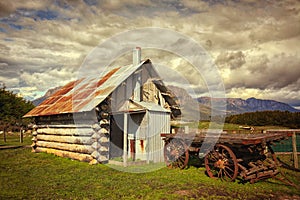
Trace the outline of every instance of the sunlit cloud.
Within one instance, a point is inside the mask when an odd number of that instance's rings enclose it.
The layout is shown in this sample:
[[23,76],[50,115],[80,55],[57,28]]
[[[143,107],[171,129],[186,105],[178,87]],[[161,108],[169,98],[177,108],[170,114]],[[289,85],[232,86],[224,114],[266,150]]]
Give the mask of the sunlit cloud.
[[[206,50],[218,67],[221,76],[228,96],[246,98],[252,97],[279,100],[296,106],[300,106],[300,95],[298,91],[300,83],[300,4],[295,1],[228,1],[220,3],[216,1],[194,1],[190,0],[172,1],[139,1],[135,0],[115,1],[80,0],[49,1],[35,0],[23,1],[17,0],[0,2],[0,81],[4,82],[8,89],[19,93],[27,99],[32,99],[40,96],[50,88],[62,85],[69,81],[77,78],[80,67],[92,50],[101,43],[117,34],[130,30],[147,27],[165,28],[176,31],[193,39]],[[175,71],[173,77],[178,73],[184,77],[196,93],[196,97],[209,94],[205,85],[205,80],[211,77],[197,78],[192,68],[184,68],[180,66],[187,65],[186,61],[178,56],[163,54],[154,54],[155,50],[145,53],[155,63],[166,66]],[[186,87],[184,81],[176,86]],[[110,49],[106,49],[106,54],[113,54]],[[162,75],[168,74],[161,69]],[[126,63],[125,58],[119,64]]]

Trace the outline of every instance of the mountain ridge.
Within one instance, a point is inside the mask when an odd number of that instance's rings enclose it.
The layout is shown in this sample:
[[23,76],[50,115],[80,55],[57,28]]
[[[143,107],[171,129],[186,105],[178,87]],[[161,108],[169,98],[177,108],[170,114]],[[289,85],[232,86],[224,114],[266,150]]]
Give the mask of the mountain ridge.
[[259,99],[252,97],[247,99],[237,98],[213,98],[205,96],[196,98],[192,98],[187,91],[182,88],[175,86],[167,86],[177,97],[181,105],[188,105],[191,99],[195,100],[199,103],[200,111],[204,112],[210,116],[210,110],[213,101],[215,115],[221,115],[225,114],[229,115],[240,114],[248,112],[267,111],[273,111],[277,110],[282,111],[296,112],[300,112],[299,110],[286,103],[281,102],[273,100],[265,99]]
[[[210,119],[212,108],[214,115],[229,115],[240,114],[248,112],[265,111],[273,111],[277,110],[282,111],[296,112],[300,112],[299,110],[285,103],[273,100],[259,99],[252,97],[247,99],[237,98],[213,98],[205,96],[196,98],[192,98],[186,90],[180,87],[168,85],[169,90],[176,96],[182,108],[183,119],[188,120],[199,119],[201,116],[201,120],[205,120]],[[32,101],[35,106],[37,106],[61,88],[60,86],[53,88],[49,89],[45,94],[45,95]],[[214,108],[210,107],[213,101]],[[226,111],[224,109],[226,105]]]
[[196,100],[200,103],[205,105],[209,105],[210,102],[214,102],[216,104],[220,103],[221,104],[225,104],[226,106],[226,113],[230,115],[233,114],[240,114],[249,112],[266,111],[283,111],[296,112],[300,112],[300,110],[297,109],[285,103],[273,100],[267,99],[258,99],[254,97],[248,98],[249,99],[235,98],[219,98],[219,99],[207,97],[200,97]]

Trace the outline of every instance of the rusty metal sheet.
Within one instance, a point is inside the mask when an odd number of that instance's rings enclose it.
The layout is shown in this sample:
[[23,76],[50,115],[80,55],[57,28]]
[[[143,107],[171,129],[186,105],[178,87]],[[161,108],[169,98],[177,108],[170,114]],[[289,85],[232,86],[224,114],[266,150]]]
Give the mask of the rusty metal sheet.
[[95,92],[95,96],[99,96],[105,94],[106,94],[111,91],[114,87],[115,86],[109,86],[109,87],[102,89],[100,89]]
[[116,68],[107,73],[102,79],[97,82],[97,87],[101,86],[104,82],[108,80],[114,73],[120,69],[120,67],[118,68]]
[[111,93],[125,80],[130,76],[145,63],[149,63],[149,60],[146,60],[135,66],[131,65],[115,68],[108,68],[98,77],[85,77],[71,82],[67,84],[43,102],[38,106],[33,109],[23,117],[27,117],[53,115],[64,113],[73,113],[78,112],[91,111],[94,107],[100,103]]
[[77,93],[73,94],[73,100],[81,100],[86,98],[91,95],[94,91],[96,89],[88,89],[80,91]]
[[35,115],[37,115],[47,108],[47,106],[40,106],[38,107],[37,107],[30,111],[27,115],[37,116]]

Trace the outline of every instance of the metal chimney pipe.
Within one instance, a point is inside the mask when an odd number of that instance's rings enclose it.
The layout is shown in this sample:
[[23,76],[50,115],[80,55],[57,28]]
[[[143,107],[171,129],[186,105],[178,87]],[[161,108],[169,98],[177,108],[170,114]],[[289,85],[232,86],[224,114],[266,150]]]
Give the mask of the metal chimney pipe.
[[137,48],[133,49],[133,66],[139,65],[141,62],[141,48],[139,47],[135,47]]

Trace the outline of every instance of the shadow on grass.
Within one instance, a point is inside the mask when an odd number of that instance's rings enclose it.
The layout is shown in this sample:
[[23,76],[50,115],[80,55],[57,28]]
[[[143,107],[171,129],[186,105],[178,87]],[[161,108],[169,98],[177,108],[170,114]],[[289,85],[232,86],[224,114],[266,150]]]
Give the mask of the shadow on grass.
[[[290,180],[290,179],[285,173],[284,176],[282,176],[280,171],[280,173],[275,176],[276,177],[271,177],[259,180],[252,184],[254,184],[258,182],[265,182],[274,185],[278,185],[294,187],[298,189],[299,187],[300,186],[296,186],[294,182]],[[205,158],[199,158],[199,156],[197,154],[193,155],[194,154],[190,155],[188,164],[186,168],[187,169],[191,168],[189,167],[201,168],[205,168],[204,159]],[[239,184],[244,185],[250,182],[248,180],[244,180],[242,177],[238,176],[233,182],[237,182]],[[208,178],[209,177],[206,171],[205,169],[205,174]]]
[[27,145],[13,145],[15,146],[7,145],[0,145],[0,150],[12,149],[25,148],[31,148],[31,146]]

